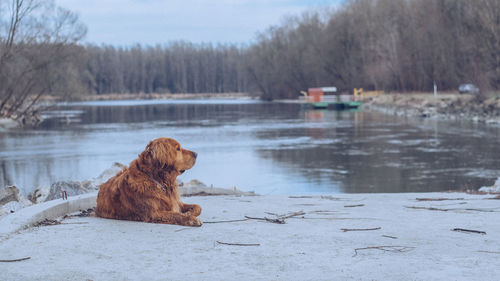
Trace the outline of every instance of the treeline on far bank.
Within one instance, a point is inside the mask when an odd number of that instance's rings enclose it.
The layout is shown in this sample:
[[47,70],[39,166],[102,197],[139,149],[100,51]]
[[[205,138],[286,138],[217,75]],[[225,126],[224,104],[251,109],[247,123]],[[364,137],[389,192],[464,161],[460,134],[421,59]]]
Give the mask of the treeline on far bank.
[[287,98],[296,97],[299,90],[314,86],[331,85],[346,91],[361,87],[367,89],[406,92],[411,91],[432,91],[435,81],[439,90],[456,90],[461,83],[474,83],[484,92],[500,89],[500,0],[351,0],[330,12],[305,14],[301,17],[289,19],[279,26],[270,28],[258,38],[258,42],[249,48],[250,76],[254,85],[268,98]]
[[92,94],[125,93],[208,93],[246,92],[249,88],[247,76],[245,74],[245,50],[232,45],[220,45],[215,47],[210,44],[201,44],[197,45],[187,42],[176,42],[164,46],[144,47],[138,45],[128,48],[116,48],[112,46],[86,46],[81,50],[84,55],[85,66],[82,70],[85,74],[85,92]]
[[[176,42],[163,45],[122,47],[86,45],[80,43],[85,30],[75,14],[68,11],[54,15],[54,21],[63,24],[50,26],[73,27],[64,38],[57,29],[50,32],[51,37],[34,30],[31,37],[26,38],[26,29],[15,37],[16,26],[7,27],[8,32],[0,34],[0,115],[7,116],[31,93],[79,97],[86,95],[133,93],[203,93],[244,92],[260,94],[264,99],[295,98],[299,96],[299,91],[318,86],[335,86],[342,91],[350,91],[354,88],[393,91],[431,91],[435,82],[440,90],[456,90],[460,83],[475,83],[483,92],[500,89],[500,0],[347,0],[343,4],[328,11],[307,12],[300,16],[287,18],[279,25],[273,26],[259,34],[254,42],[246,46],[228,45],[194,44],[187,42]],[[2,16],[3,22],[16,22]],[[26,24],[26,28],[43,25]]]
[[359,87],[367,89],[394,91],[431,91],[435,82],[440,90],[456,90],[460,83],[474,83],[484,91],[500,89],[500,0],[353,0],[327,12],[308,12],[299,17],[289,18],[279,25],[271,27],[260,34],[252,45],[240,47],[228,45],[213,46],[209,44],[198,45],[182,42],[156,47],[115,48],[110,46],[86,46],[80,53],[84,55],[81,77],[85,78],[82,92],[90,94],[117,93],[188,93],[253,92],[261,94],[265,99],[296,98],[301,90],[317,86],[334,86],[346,92]]

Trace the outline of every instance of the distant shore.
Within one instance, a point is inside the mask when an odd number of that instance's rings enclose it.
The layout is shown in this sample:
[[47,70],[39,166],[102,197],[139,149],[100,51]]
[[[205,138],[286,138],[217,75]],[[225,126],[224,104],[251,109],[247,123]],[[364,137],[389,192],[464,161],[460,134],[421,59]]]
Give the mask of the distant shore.
[[436,97],[432,94],[417,93],[411,94],[387,94],[375,97],[363,103],[363,108],[366,109],[401,116],[409,116],[427,118],[459,120],[469,120],[475,122],[481,122],[491,124],[500,124],[500,96],[492,96],[480,99],[476,96],[466,94],[462,95],[455,93],[441,93]]
[[[500,95],[491,96],[481,99],[474,95],[453,93],[439,93],[436,98],[432,93],[390,93],[369,98],[363,101],[362,109],[379,112],[392,115],[414,117],[437,119],[458,120],[469,120],[475,122],[481,122],[491,124],[500,124]],[[275,102],[288,103],[304,103],[304,100],[295,99],[291,100],[275,100]]]
[[[492,96],[481,99],[473,95],[453,93],[448,93],[439,93],[436,97],[431,93],[394,93],[373,97],[363,102],[363,109],[371,110],[393,115],[440,119],[467,120],[492,124],[500,124],[500,95]],[[139,94],[110,94],[86,96],[82,98],[82,101],[125,100],[137,100],[142,99],[160,100],[203,99],[259,99],[259,95],[247,93],[191,93],[163,94],[155,93],[149,94],[141,93]],[[276,100],[276,102],[301,103],[302,101],[298,100]]]
[[[235,92],[237,93],[178,93],[174,94],[168,93],[138,93],[130,94],[129,93],[119,94],[86,95],[71,99],[62,99],[59,97],[50,95],[46,95],[40,98],[40,102],[46,106],[55,104],[59,102],[76,101],[100,101],[135,100],[185,100],[208,99],[215,99],[250,100],[255,100],[260,98],[260,96],[256,94]],[[23,127],[22,122],[9,118],[0,117],[0,132],[10,129]],[[29,122],[30,127],[36,126]],[[38,119],[41,116],[36,115]]]
[[[233,93],[174,93],[176,94],[168,93],[134,93],[112,94],[90,95],[83,96],[78,98],[78,100],[83,101],[91,101],[114,100],[152,100],[181,99],[257,99],[260,97],[258,95],[247,93],[242,93],[237,92]],[[50,96],[47,100],[51,100]]]
[[[480,122],[490,124],[500,124],[500,95],[496,95],[480,99],[476,96],[466,94],[462,95],[457,93],[439,93],[437,97],[430,93],[393,93],[381,95],[363,101],[362,109],[380,112],[393,115],[437,119],[460,120],[469,120],[475,122]],[[244,100],[253,99],[260,99],[259,95],[250,93],[178,93],[174,94],[168,93],[140,93],[138,94],[113,94],[91,95],[79,97],[80,101],[132,100],[180,100],[184,99],[188,100],[201,99],[240,99]],[[19,122],[6,118],[0,119],[0,130],[3,130],[19,126]],[[57,102],[59,98],[52,96],[44,96],[41,101],[52,103]],[[289,100],[274,100],[274,102],[293,103],[303,103],[298,99],[293,99]]]

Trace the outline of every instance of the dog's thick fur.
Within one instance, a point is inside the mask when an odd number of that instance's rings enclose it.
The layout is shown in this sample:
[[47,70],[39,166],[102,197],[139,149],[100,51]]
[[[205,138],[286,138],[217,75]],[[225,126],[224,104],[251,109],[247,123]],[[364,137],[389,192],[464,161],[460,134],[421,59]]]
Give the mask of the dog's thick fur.
[[185,204],[181,202],[176,181],[177,176],[194,165],[197,157],[196,153],[182,148],[178,142],[170,138],[158,138],[149,143],[139,157],[131,162],[129,166],[100,186],[97,199],[96,216],[107,218],[182,225],[189,226],[201,226],[201,222],[197,217],[201,212],[201,207],[197,205]]

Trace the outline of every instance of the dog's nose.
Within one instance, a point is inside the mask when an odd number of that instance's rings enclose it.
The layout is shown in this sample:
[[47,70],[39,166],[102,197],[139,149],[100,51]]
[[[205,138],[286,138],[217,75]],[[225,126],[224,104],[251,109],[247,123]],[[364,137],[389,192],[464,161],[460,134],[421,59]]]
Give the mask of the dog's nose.
[[197,153],[196,152],[192,152],[192,153],[195,159],[196,157],[197,159]]

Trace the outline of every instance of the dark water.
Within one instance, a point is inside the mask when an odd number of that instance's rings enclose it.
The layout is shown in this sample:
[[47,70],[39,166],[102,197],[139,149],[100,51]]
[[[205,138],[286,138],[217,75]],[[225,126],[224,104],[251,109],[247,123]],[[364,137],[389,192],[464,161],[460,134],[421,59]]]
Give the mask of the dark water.
[[285,194],[380,192],[419,192],[453,190],[491,185],[500,174],[500,161],[499,128],[470,123],[446,122],[405,118],[369,112],[325,111],[303,110],[300,105],[241,101],[114,101],[68,104],[45,114],[49,118],[39,130],[17,130],[0,133],[0,186],[14,183],[26,193],[41,185],[48,185],[59,180],[84,180],[97,176],[114,162],[128,163],[142,151],[149,140],[162,136],[176,138],[184,147],[199,152],[196,166],[180,177],[184,181],[195,179],[219,187],[236,187],[264,194],[270,193]]

